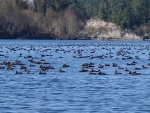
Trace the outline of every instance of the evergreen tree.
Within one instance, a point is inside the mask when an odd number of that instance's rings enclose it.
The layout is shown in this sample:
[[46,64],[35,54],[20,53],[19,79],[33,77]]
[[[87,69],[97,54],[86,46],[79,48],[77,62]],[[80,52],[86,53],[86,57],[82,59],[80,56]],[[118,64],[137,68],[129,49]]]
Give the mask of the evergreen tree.
[[108,0],[103,0],[101,1],[100,2],[99,13],[99,17],[104,20],[107,21],[109,18],[109,12],[110,14],[109,7]]
[[23,9],[27,9],[28,7],[28,5],[26,1],[22,0],[15,0],[15,4],[20,8]]

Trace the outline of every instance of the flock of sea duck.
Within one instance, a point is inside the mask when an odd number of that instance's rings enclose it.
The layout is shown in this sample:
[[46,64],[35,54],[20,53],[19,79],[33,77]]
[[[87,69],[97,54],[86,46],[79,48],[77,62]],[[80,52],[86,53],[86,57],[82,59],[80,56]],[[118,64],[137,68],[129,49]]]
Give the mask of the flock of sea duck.
[[75,74],[82,73],[86,73],[92,75],[127,75],[125,74],[132,75],[137,75],[150,74],[149,70],[150,64],[149,62],[150,58],[150,47],[147,43],[147,45],[133,44],[129,44],[101,43],[94,43],[82,44],[79,43],[75,44],[65,44],[46,46],[37,45],[33,46],[1,46],[0,49],[0,72],[3,73],[7,72],[17,74],[32,74],[36,75],[37,74],[41,75],[45,74],[47,75],[51,73],[52,72],[56,74],[59,73],[70,73],[75,72]]
[[[127,69],[130,68],[128,65],[128,64],[125,65],[129,67],[127,68],[128,67],[123,68],[123,67],[118,66],[116,63],[108,64],[103,64],[105,65],[99,64],[97,68],[99,69],[97,70],[92,69],[95,67],[93,63],[85,63],[81,65],[83,66],[82,67],[79,72],[89,72],[89,74],[94,75],[108,75],[106,74],[107,73],[100,71],[106,67],[111,67],[108,69],[114,68],[112,67],[117,67],[114,69],[114,73],[112,74],[117,75],[125,74],[134,75],[141,75],[142,73],[137,72],[138,70],[147,69],[149,68],[142,65],[141,68],[139,68],[135,67],[134,69],[132,68],[134,70],[131,70]],[[130,63],[133,65],[132,63],[134,62],[134,61]],[[135,63],[134,65],[136,65]]]

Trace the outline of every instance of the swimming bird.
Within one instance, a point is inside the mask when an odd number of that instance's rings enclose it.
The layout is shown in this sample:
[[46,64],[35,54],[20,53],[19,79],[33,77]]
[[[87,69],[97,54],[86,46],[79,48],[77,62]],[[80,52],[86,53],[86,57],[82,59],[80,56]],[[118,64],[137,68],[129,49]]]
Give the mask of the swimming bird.
[[92,75],[96,75],[98,73],[94,72],[91,72],[90,70],[89,74]]
[[62,67],[69,67],[69,65],[67,64],[63,64]]
[[119,66],[118,68],[119,70],[124,69],[124,68]]
[[137,70],[141,70],[141,68],[136,67],[133,69]]
[[16,71],[15,74],[22,74],[24,73],[20,72]]
[[0,66],[0,69],[5,69],[5,67]]
[[98,74],[96,75],[106,75],[106,73],[100,71],[96,73]]
[[44,71],[40,71],[39,74],[46,74],[46,72]]
[[98,68],[104,68],[104,65],[99,64]]
[[146,69],[149,68],[143,65],[142,66],[143,69]]
[[125,70],[125,71],[129,71],[126,67]]
[[118,64],[114,63],[112,63],[112,67],[118,67]]
[[59,68],[58,72],[62,73],[66,72],[64,70],[60,69]]
[[118,75],[119,74],[123,74],[121,73],[116,70],[115,70],[114,74]]
[[81,68],[79,72],[88,72],[88,70],[87,70],[83,68],[82,69]]
[[141,75],[141,73],[137,73],[136,71],[133,72],[129,71],[129,74],[134,75]]

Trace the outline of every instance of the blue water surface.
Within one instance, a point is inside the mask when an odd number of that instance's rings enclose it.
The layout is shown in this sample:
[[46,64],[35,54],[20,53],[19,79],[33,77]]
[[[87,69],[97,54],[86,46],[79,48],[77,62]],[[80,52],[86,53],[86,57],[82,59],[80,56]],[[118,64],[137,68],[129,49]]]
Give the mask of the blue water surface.
[[[0,113],[149,113],[150,111],[150,65],[149,67],[150,59],[150,48],[149,41],[78,41],[65,41],[37,40],[0,40],[0,67],[4,67],[4,69],[0,69]],[[14,65],[12,70],[7,69],[8,65],[3,62],[10,62],[11,64],[16,61],[19,61],[32,73],[28,74],[24,70],[20,69],[21,65]],[[98,70],[99,63],[100,65],[110,64],[110,66],[104,66],[104,68],[100,69],[103,72],[107,74],[105,75],[89,74],[89,71],[93,68],[94,70]],[[46,74],[39,74],[41,64],[43,66],[52,65],[55,69],[45,71]],[[87,67],[88,72],[79,72],[82,67],[83,63],[92,63],[94,67],[88,68]],[[140,74],[135,75],[131,75],[124,69],[127,68],[131,71],[135,71]],[[137,63],[134,65],[127,65],[127,63],[133,62],[133,61]],[[115,70],[119,71],[122,74],[114,74]],[[58,70],[61,69],[65,71],[64,73],[59,73]],[[62,67],[63,64],[68,64],[70,67]],[[119,66],[113,67],[111,63],[115,63]],[[17,71],[23,74],[15,74],[16,70]],[[141,68],[139,70],[135,70],[135,67]],[[142,68],[143,64],[146,68]],[[119,69],[120,66],[123,69]]]

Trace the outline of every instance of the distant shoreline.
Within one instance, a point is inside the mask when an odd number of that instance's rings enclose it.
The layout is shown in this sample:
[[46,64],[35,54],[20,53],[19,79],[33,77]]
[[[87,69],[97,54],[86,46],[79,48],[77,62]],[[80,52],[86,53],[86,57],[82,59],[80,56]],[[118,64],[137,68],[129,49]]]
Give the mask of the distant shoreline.
[[[46,39],[43,38],[39,39],[41,38],[36,39],[32,39],[26,38],[23,39],[19,38],[11,38],[3,39],[5,38],[0,38],[0,40],[59,40],[57,41],[62,40],[73,40],[71,41],[75,40],[73,41],[78,40],[90,40],[88,41],[92,40],[103,41],[108,41],[106,40],[110,41],[108,40],[113,41],[139,41],[143,39],[122,39],[120,38],[121,39],[114,38],[116,39],[97,39],[99,40],[95,39],[79,39],[81,38],[77,39],[50,39],[44,38]],[[150,39],[146,39],[145,41],[146,41]]]

